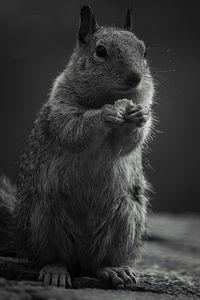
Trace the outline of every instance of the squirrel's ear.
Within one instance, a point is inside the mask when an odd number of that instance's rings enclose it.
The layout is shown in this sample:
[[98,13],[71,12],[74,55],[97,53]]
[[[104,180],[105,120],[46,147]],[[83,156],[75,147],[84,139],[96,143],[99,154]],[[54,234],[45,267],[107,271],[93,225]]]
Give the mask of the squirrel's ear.
[[125,29],[129,31],[132,31],[133,30],[132,19],[132,9],[128,8],[127,15],[126,14],[126,19],[125,23],[124,28]]
[[80,15],[80,23],[78,35],[78,40],[83,43],[86,43],[87,41],[87,37],[92,34],[98,29],[98,25],[95,18],[93,11],[91,7],[87,5],[85,5],[81,8]]

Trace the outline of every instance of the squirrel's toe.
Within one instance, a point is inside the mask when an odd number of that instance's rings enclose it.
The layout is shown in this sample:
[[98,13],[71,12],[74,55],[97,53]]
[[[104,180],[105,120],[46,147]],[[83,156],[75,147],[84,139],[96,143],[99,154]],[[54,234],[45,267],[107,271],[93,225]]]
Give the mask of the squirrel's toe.
[[103,268],[96,272],[95,277],[104,279],[105,280],[106,280],[110,288],[125,288],[129,289],[130,288],[135,284],[137,283],[137,277],[135,273],[131,268],[127,267],[105,267],[107,268]]
[[38,280],[44,282],[44,284],[49,285],[58,286],[56,287],[70,288],[71,286],[71,277],[66,267],[59,264],[60,265],[54,265],[56,264],[51,265],[48,265],[41,269]]

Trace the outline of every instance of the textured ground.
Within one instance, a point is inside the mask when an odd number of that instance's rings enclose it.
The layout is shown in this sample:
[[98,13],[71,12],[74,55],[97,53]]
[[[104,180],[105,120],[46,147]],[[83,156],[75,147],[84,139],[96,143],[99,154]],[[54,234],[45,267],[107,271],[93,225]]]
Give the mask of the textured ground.
[[[150,240],[146,242],[142,261],[138,264],[138,272],[140,275],[140,282],[131,290],[107,290],[103,281],[90,278],[73,279],[73,285],[74,289],[66,290],[61,288],[49,287],[35,281],[37,277],[37,272],[29,262],[6,257],[0,257],[0,300],[5,299],[23,299],[40,300],[45,299],[96,300],[103,299],[128,300],[147,299],[145,300],[158,299],[200,299],[200,217],[186,215],[178,216],[160,215],[153,217],[151,225],[151,230],[152,234]],[[4,244],[0,244],[0,254],[5,254]]]

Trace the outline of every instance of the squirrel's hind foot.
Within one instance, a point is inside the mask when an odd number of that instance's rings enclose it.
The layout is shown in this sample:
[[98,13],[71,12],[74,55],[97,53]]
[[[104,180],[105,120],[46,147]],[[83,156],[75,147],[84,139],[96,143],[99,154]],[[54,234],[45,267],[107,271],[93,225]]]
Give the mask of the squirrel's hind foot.
[[109,287],[112,288],[118,289],[122,288],[124,289],[125,288],[129,289],[130,288],[135,284],[137,283],[137,276],[133,269],[127,266],[123,267],[107,267],[99,269],[95,274],[95,277],[103,279],[107,281]]
[[60,264],[53,264],[46,266],[45,267],[41,269],[38,280],[43,282],[47,285],[51,285],[66,288],[70,288],[71,286],[71,277],[69,272],[66,266],[59,263]]

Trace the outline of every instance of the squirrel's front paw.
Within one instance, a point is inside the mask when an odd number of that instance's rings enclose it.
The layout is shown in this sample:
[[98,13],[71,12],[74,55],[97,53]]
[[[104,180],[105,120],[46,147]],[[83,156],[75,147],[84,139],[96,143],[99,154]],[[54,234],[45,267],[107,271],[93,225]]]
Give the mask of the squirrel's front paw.
[[147,121],[150,117],[150,109],[147,107],[146,107],[139,105],[135,105],[135,106],[128,108],[126,111],[125,119],[127,123],[133,124],[138,127],[143,127]]
[[120,110],[116,107],[113,105],[107,104],[102,108],[101,117],[102,115],[102,120],[106,126],[110,127],[111,128],[120,126],[124,124],[125,122],[125,116],[121,110]]

